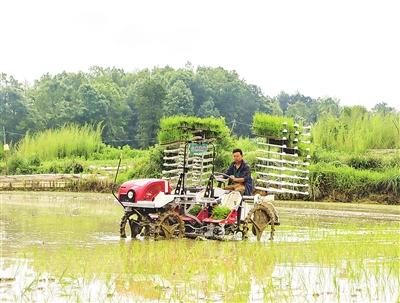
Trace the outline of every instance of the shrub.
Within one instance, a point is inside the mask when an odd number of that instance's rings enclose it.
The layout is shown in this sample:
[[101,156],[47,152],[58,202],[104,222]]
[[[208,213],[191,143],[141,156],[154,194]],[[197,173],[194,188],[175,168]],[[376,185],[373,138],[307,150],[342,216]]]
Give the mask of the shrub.
[[26,165],[24,159],[23,159],[20,157],[15,156],[11,158],[10,159],[8,162],[8,169],[10,174],[15,174],[16,170],[21,167],[25,165]]
[[142,156],[135,158],[134,167],[119,175],[118,178],[118,183],[121,183],[125,181],[130,179],[141,178],[157,178],[161,177],[163,159],[162,158],[163,154],[163,150],[160,146],[156,146],[146,151]]
[[396,196],[400,197],[400,170],[393,169],[385,172],[385,177],[381,179],[378,183],[378,184],[377,188],[382,191],[391,192]]
[[217,155],[216,159],[215,160],[215,171],[221,172],[225,172],[231,163],[232,161],[232,152],[230,151],[220,151]]
[[398,154],[390,158],[384,162],[385,167],[394,168],[400,168],[400,155]]
[[73,161],[71,162],[67,162],[64,166],[63,172],[66,173],[71,173],[75,174],[82,173],[84,170],[83,165],[80,163]]
[[[359,169],[367,169],[381,171],[392,168],[400,168],[400,158],[399,153],[394,150],[384,151],[386,150],[372,150],[367,152],[361,153],[357,153],[338,151],[330,151],[319,148],[312,155],[312,161],[315,163],[322,163],[335,164],[336,166],[340,166],[347,165],[354,168]],[[341,163],[340,165],[337,163]]]
[[35,169],[33,173],[50,174],[61,174],[59,173],[70,174],[70,173],[77,174],[81,173],[84,171],[84,167],[82,163],[81,163],[76,160],[70,159],[66,159],[64,160],[58,160],[50,161],[42,163],[39,167],[34,167]]
[[378,170],[382,168],[383,166],[383,162],[381,159],[373,157],[368,156],[356,155],[358,156],[353,156],[349,159],[348,160],[346,164],[351,167],[358,169],[365,169]]
[[33,154],[29,156],[27,161],[29,165],[38,167],[39,166],[41,165],[41,161],[38,155],[34,154]]
[[107,193],[111,192],[114,188],[114,184],[108,180],[101,180],[97,178],[94,176],[84,179],[75,180],[66,184],[65,188],[64,189],[69,191],[80,192],[107,192]]
[[26,160],[18,156],[12,156],[8,162],[8,170],[9,174],[31,174],[33,170],[32,169]]
[[123,146],[122,148],[118,147],[113,147],[109,145],[102,144],[100,147],[99,151],[95,152],[89,156],[89,159],[94,160],[111,160],[118,159],[121,155],[122,159],[133,158],[139,157],[145,153],[145,151],[137,149],[133,149],[127,145]]

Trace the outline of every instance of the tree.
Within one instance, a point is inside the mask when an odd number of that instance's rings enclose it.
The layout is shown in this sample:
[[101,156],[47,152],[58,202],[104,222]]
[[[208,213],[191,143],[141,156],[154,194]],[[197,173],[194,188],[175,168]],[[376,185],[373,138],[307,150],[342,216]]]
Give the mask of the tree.
[[234,129],[235,134],[240,135],[249,135],[251,131],[250,126],[254,112],[258,110],[261,104],[260,91],[256,86],[249,85],[239,78],[238,74],[234,71],[228,71],[220,67],[216,68],[206,67],[198,67],[195,74],[195,79],[193,85],[194,92],[193,92],[195,108],[200,108],[203,103],[212,98],[216,108],[225,119],[228,125],[236,121]]
[[323,116],[327,115],[331,115],[335,117],[339,116],[341,112],[341,109],[339,104],[339,100],[331,98],[332,97],[325,97],[323,98],[319,98],[318,97],[316,107],[317,105],[317,118]]
[[279,104],[276,100],[272,101],[271,102],[271,114],[273,115],[282,116],[283,114],[283,112]]
[[4,74],[0,74],[0,131],[2,139],[3,137],[3,126],[8,134],[7,141],[16,141],[21,138],[23,133],[27,130],[22,127],[27,118],[27,111],[26,102],[21,84],[11,76],[9,76],[3,73]]
[[219,117],[220,115],[218,109],[216,109],[213,99],[211,97],[207,100],[201,105],[197,114],[200,117]]
[[163,108],[163,116],[180,115],[193,115],[193,96],[190,89],[186,85],[182,80],[178,80],[171,86],[167,93]]
[[82,119],[81,123],[85,123],[96,124],[102,121],[107,116],[109,111],[110,103],[105,97],[105,96],[98,92],[94,87],[89,84],[83,84],[79,89],[79,94],[82,101],[83,109],[82,115],[80,119]]
[[385,115],[389,113],[394,113],[396,112],[395,108],[388,106],[388,104],[384,102],[379,102],[381,103],[377,103],[372,109],[372,112],[377,113],[381,113]]
[[113,77],[107,75],[101,75],[90,80],[90,85],[92,88],[90,91],[92,99],[85,99],[90,103],[86,103],[86,111],[94,111],[94,116],[91,112],[91,116],[96,120],[96,115],[98,116],[97,121],[102,121],[104,126],[103,135],[105,142],[120,146],[128,143],[130,137],[126,130],[128,122],[132,115],[131,109],[127,103],[127,98],[126,89],[121,85],[123,75],[117,76],[115,75],[116,71],[113,71]]
[[39,128],[38,130],[61,127],[67,123],[83,123],[84,115],[84,108],[79,93],[80,86],[88,82],[85,73],[76,73],[78,74],[64,72],[53,76],[47,74],[42,76],[40,80],[36,81],[29,94],[30,101],[38,116],[39,120],[38,122]]
[[282,91],[275,97],[279,104],[281,109],[282,109],[283,113],[285,113],[288,107],[291,104],[291,100],[290,95]]
[[136,93],[135,104],[137,119],[137,128],[136,137],[139,147],[146,147],[155,143],[160,119],[163,113],[163,104],[166,96],[166,92],[163,86],[159,82],[158,80],[154,79],[151,76],[138,82],[135,89]]
[[307,121],[309,111],[308,110],[306,104],[300,101],[299,100],[297,103],[291,104],[287,107],[286,115],[290,117],[292,117],[296,120],[300,120]]

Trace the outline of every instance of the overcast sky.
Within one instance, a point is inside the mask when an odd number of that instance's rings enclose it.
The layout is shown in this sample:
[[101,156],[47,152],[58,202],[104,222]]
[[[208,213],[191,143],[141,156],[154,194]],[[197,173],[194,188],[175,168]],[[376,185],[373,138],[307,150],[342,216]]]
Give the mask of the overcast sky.
[[284,1],[222,1],[218,0],[184,1],[167,0],[155,1],[82,1],[0,0],[0,71],[12,75],[22,81],[26,80],[31,83],[45,73],[55,74],[64,70],[73,72],[81,70],[86,71],[93,65],[108,67],[116,66],[128,71],[157,66],[183,67],[188,60],[194,65],[221,66],[230,70],[236,70],[247,82],[260,86],[265,94],[273,96],[283,90],[290,93],[299,92],[313,97],[330,96],[339,98],[342,105],[362,104],[370,108],[381,100],[400,110],[400,6],[399,1],[356,1],[352,0],[336,1]]

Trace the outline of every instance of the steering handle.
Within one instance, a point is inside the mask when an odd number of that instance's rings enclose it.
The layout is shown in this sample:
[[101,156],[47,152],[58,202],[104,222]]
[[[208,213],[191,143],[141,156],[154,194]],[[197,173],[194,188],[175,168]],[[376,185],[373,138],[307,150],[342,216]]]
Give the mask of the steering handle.
[[224,173],[218,172],[214,172],[213,175],[214,177],[221,176],[221,175],[226,177],[229,178],[230,176]]

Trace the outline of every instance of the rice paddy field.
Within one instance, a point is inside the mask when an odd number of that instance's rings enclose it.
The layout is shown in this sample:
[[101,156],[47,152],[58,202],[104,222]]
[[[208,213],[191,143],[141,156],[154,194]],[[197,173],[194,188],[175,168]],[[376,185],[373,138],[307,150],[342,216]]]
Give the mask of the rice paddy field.
[[1,249],[0,272],[0,302],[400,302],[400,207],[374,204],[332,203],[293,201],[274,201],[280,215],[281,226],[277,226],[274,242],[269,241],[267,232],[260,243],[251,237],[246,241],[201,241],[188,239],[164,241],[120,239],[118,230],[122,209],[109,194],[37,192],[0,192],[0,233]]

